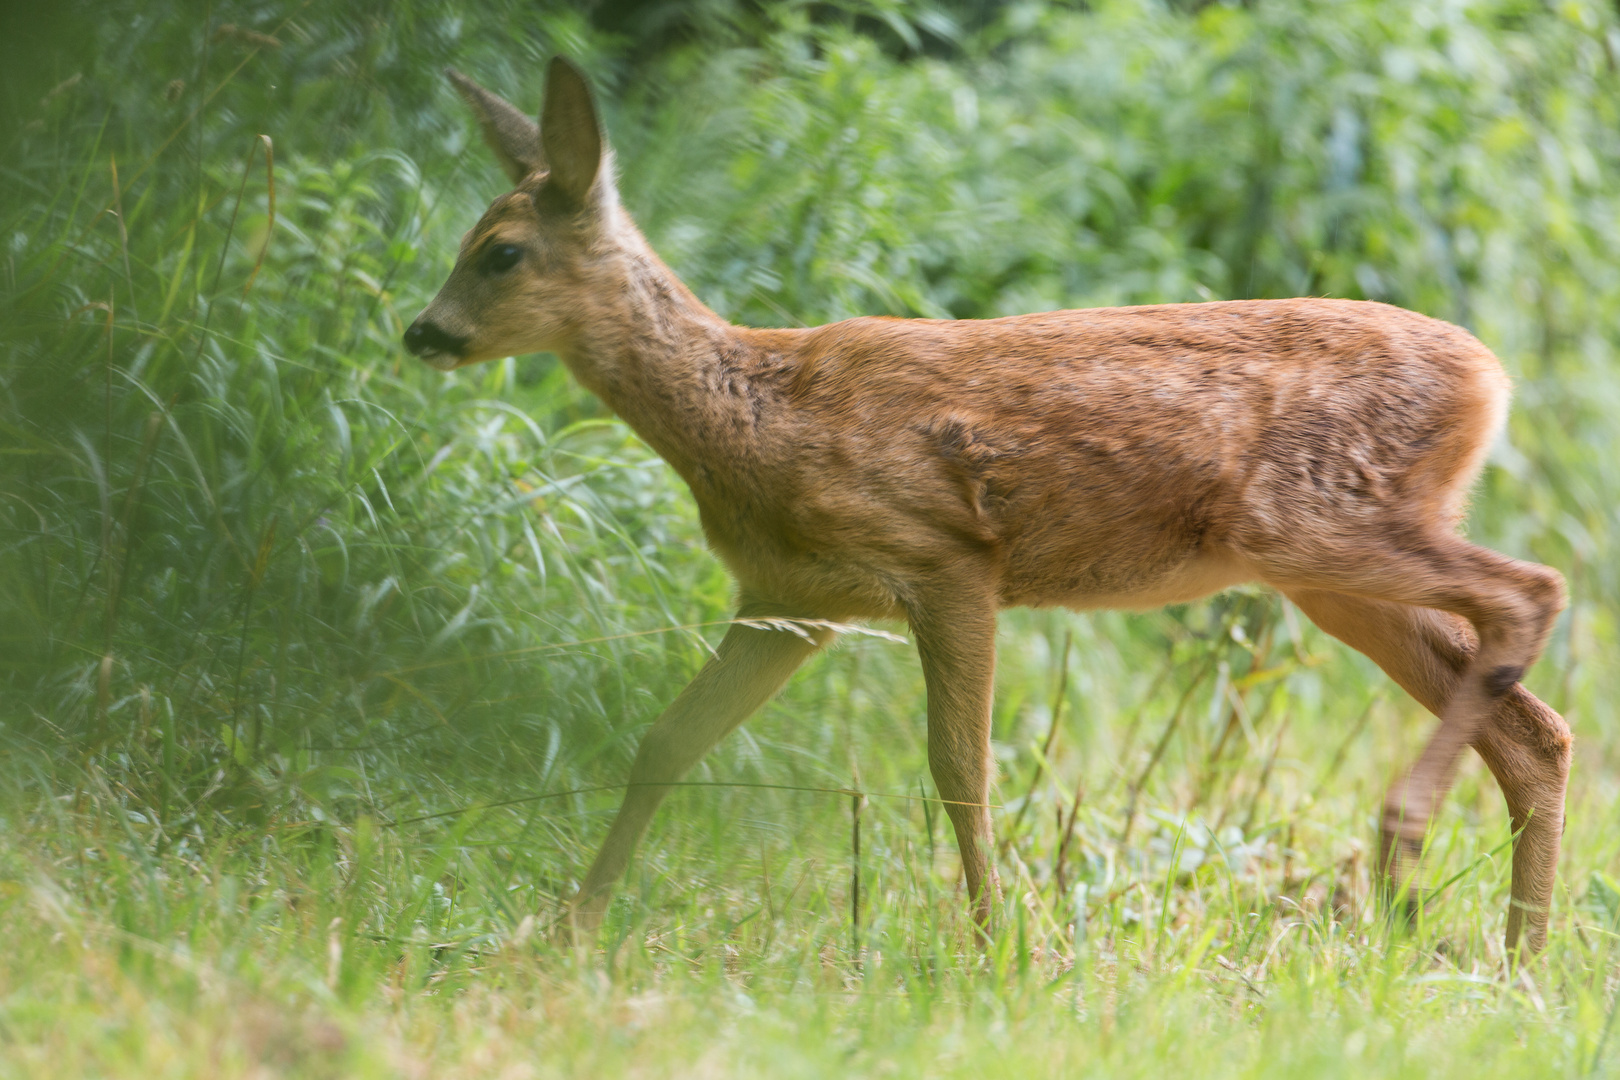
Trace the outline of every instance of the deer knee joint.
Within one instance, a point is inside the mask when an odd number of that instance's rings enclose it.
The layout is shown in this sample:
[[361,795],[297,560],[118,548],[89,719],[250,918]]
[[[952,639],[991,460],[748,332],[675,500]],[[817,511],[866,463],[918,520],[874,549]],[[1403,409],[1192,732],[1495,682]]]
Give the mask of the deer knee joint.
[[1513,685],[1507,694],[1502,709],[1496,715],[1497,726],[1509,741],[1532,751],[1535,757],[1561,773],[1567,773],[1572,754],[1573,736],[1567,723],[1561,715],[1540,701],[1521,685]]
[[1523,665],[1501,665],[1492,669],[1485,677],[1485,686],[1489,695],[1494,698],[1499,698],[1507,694],[1523,675],[1525,669]]

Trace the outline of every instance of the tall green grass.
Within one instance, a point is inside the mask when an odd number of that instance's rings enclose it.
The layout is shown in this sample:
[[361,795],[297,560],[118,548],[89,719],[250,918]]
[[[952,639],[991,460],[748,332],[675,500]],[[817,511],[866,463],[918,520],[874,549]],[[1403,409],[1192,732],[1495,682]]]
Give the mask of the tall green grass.
[[[1615,831],[1617,415],[1620,25],[1602,5],[1154,4],[1117,2],[1081,9],[1009,4],[976,21],[883,4],[703,8],[691,41],[660,48],[560,7],[101,5],[8,76],[0,208],[0,927],[0,1074],[449,1075],[950,1073],[1592,1075],[1614,1061],[1612,953],[1620,907]],[[921,677],[910,649],[877,636],[848,637],[706,762],[660,814],[596,947],[558,952],[545,933],[603,832],[637,736],[717,640],[731,590],[671,473],[547,357],[518,358],[442,376],[401,355],[397,336],[446,274],[460,233],[502,185],[437,68],[450,61],[533,109],[544,58],[561,49],[597,76],[631,211],[700,296],[738,322],[806,325],[859,313],[978,317],[1051,307],[1297,293],[1381,298],[1469,325],[1515,374],[1518,403],[1474,504],[1471,535],[1565,571],[1574,599],[1531,686],[1570,719],[1580,741],[1549,955],[1510,980],[1499,947],[1507,896],[1507,818],[1489,776],[1471,764],[1431,835],[1431,881],[1448,885],[1412,927],[1389,926],[1371,902],[1368,861],[1381,789],[1422,743],[1427,719],[1379,673],[1260,589],[1154,614],[1019,612],[1003,618],[996,712],[1003,929],[984,951],[968,943],[952,843],[926,775]],[[855,860],[850,790],[866,793]]]

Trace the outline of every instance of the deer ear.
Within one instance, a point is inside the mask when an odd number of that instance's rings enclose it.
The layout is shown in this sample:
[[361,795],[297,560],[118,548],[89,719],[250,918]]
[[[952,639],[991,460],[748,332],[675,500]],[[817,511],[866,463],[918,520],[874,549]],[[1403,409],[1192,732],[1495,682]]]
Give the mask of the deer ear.
[[445,73],[475,114],[485,139],[515,186],[531,174],[545,168],[538,125],[518,109],[453,68],[447,68]]
[[561,57],[554,57],[548,69],[546,95],[541,117],[541,137],[544,156],[549,165],[552,184],[573,202],[584,205],[603,164],[603,138],[587,83],[579,70]]

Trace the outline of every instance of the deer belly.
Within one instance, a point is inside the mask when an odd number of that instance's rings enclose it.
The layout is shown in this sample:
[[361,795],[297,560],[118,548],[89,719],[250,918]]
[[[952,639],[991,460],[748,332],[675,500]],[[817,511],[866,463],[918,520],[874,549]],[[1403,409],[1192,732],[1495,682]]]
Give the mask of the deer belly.
[[892,578],[877,572],[866,563],[825,553],[798,551],[792,553],[758,549],[716,549],[746,593],[810,616],[829,619],[904,618],[904,610],[894,592]]
[[1144,560],[1120,554],[1060,561],[1009,577],[1003,600],[1009,606],[1062,606],[1077,609],[1115,609],[1148,610],[1171,604],[1193,601],[1254,578],[1251,568],[1231,552],[1205,550],[1174,560]]

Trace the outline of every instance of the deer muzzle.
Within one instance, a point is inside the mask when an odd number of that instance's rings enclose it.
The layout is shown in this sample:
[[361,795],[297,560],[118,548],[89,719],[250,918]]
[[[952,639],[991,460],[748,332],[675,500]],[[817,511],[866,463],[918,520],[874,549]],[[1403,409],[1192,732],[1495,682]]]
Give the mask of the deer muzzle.
[[435,368],[448,371],[458,366],[469,340],[467,336],[457,336],[446,331],[436,323],[424,316],[417,319],[404,334],[403,341],[407,350]]

